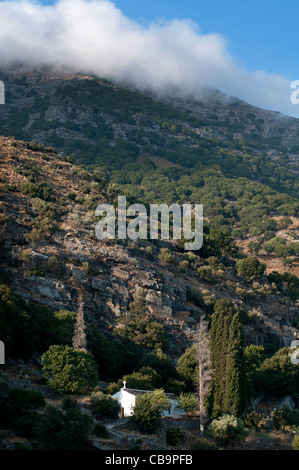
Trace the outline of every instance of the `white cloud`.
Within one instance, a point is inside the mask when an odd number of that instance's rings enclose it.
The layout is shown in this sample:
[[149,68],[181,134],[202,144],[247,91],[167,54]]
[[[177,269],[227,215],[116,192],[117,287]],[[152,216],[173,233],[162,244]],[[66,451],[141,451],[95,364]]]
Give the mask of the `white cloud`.
[[126,80],[140,88],[149,88],[162,94],[172,86],[178,87],[185,94],[197,94],[201,86],[208,85],[260,107],[280,111],[286,114],[299,115],[299,111],[290,101],[290,80],[277,75],[272,75],[262,71],[250,72],[240,67],[236,61],[229,53],[225,39],[220,34],[202,34],[198,26],[190,20],[175,20],[168,22],[159,21],[146,28],[129,19],[110,0],[58,0],[54,6],[44,6],[39,3],[26,0],[0,2],[0,66],[17,61],[23,61],[28,64],[37,64],[41,63],[72,67],[76,70],[84,70],[116,80]]

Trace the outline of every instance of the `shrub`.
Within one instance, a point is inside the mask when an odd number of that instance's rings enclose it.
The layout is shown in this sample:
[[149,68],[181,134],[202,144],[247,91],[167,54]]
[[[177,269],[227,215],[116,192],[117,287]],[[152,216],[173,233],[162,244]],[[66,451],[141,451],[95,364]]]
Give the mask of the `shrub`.
[[55,272],[59,269],[60,265],[60,264],[56,256],[52,256],[48,258],[47,263],[47,267],[51,272]]
[[260,417],[256,411],[254,410],[249,410],[244,416],[244,418],[243,418],[245,426],[249,428],[258,428],[258,426],[260,422]]
[[181,393],[179,397],[178,402],[177,409],[182,410],[183,410],[188,413],[189,411],[190,413],[194,412],[198,405],[196,396],[194,394],[190,393]]
[[231,415],[224,415],[218,419],[213,420],[208,429],[211,436],[217,440],[224,442],[239,441],[245,438],[247,434],[247,431],[242,420],[235,417]]
[[36,228],[33,228],[31,232],[29,233],[24,234],[24,237],[26,241],[34,246],[35,246],[37,242],[41,240],[42,237],[43,239],[44,234],[42,231]]
[[162,377],[152,368],[148,366],[143,367],[138,371],[128,375],[126,375],[118,381],[118,385],[122,388],[123,381],[126,380],[128,388],[146,390],[152,390],[161,386],[163,382]]
[[117,418],[120,411],[120,405],[117,400],[112,398],[111,395],[107,395],[102,392],[93,392],[91,395],[91,403],[93,411],[94,411],[99,419],[106,418]]
[[90,416],[82,413],[76,403],[66,399],[63,404],[63,409],[60,410],[52,406],[47,407],[41,420],[35,428],[35,433],[38,438],[47,444],[52,449],[70,450],[72,449],[76,450],[84,447],[87,440],[87,434],[90,429],[92,420]]
[[148,315],[148,311],[146,303],[146,290],[142,288],[138,287],[134,297],[134,301],[130,303],[129,307],[130,313],[122,315],[119,319],[119,325],[114,329],[113,334],[118,335],[121,337],[126,338],[135,343],[151,349],[164,348],[162,347],[170,341],[164,325],[154,320]]
[[9,217],[6,216],[2,214],[0,214],[0,227],[4,227],[3,228],[5,231],[7,227],[7,223],[9,222]]
[[26,196],[33,198],[36,198],[40,196],[40,192],[38,187],[36,184],[29,181],[25,182],[21,185],[21,193]]
[[181,426],[177,427],[176,427],[168,429],[166,433],[167,444],[173,446],[177,445],[179,441],[183,439],[184,436],[182,430]]
[[273,425],[275,429],[280,429],[284,427],[285,426],[299,426],[299,410],[292,410],[289,406],[285,405],[280,408],[275,408],[273,411],[271,416],[272,418]]
[[197,269],[197,271],[201,279],[207,282],[211,282],[212,281],[211,270],[209,267],[201,267]]
[[21,252],[19,256],[19,260],[23,262],[23,263],[30,264],[30,263],[32,260],[32,250],[30,249],[26,249]]
[[94,434],[98,437],[103,438],[107,438],[108,436],[108,432],[105,425],[103,423],[99,422],[100,423],[97,423],[93,429],[93,434]]
[[295,450],[299,450],[299,436],[295,436],[295,437],[292,444],[292,448]]
[[287,272],[281,274],[275,271],[268,275],[268,279],[270,283],[275,283],[275,284],[279,290],[287,295],[291,298],[295,300],[299,298],[299,279],[297,276]]
[[110,383],[109,384],[107,387],[107,392],[109,395],[113,395],[119,391],[121,387],[120,387],[118,383],[114,382]]
[[39,269],[39,268],[35,266],[31,270],[27,272],[27,276],[30,277],[34,276],[39,277],[44,277],[45,275],[45,273]]
[[256,394],[263,394],[267,397],[279,397],[287,395],[295,396],[299,386],[299,373],[298,366],[292,363],[290,359],[290,354],[293,350],[290,348],[282,348],[271,357],[264,360],[258,369],[253,372],[252,377],[254,390]]
[[84,272],[88,274],[92,273],[92,269],[89,263],[87,262],[83,262],[81,267]]
[[32,390],[14,389],[10,391],[10,399],[13,404],[21,413],[32,412],[37,409],[45,406],[45,401],[42,394]]
[[133,422],[137,425],[141,432],[145,432],[152,433],[157,429],[162,412],[170,407],[170,401],[164,394],[163,390],[156,390],[152,393],[146,393],[138,397],[136,401],[133,414],[131,418]]
[[12,427],[16,433],[16,434],[21,436],[24,437],[33,437],[34,435],[34,431],[35,427],[39,422],[41,418],[40,414],[35,413],[31,415],[33,416],[24,416],[18,419],[12,423]]
[[91,190],[90,188],[91,187],[86,184],[84,184],[83,186],[82,184],[81,190],[83,193],[84,194],[89,194]]
[[130,450],[141,450],[142,446],[142,442],[140,438],[131,438],[130,441]]
[[[28,418],[29,420],[34,419],[35,414],[35,410],[46,405],[43,397],[41,393],[29,390],[17,389],[10,390],[5,389],[3,390],[6,395],[5,406],[1,405],[0,408],[0,421],[2,425],[11,425],[17,421],[21,418]],[[21,422],[20,427],[24,424],[26,424]]]
[[45,200],[50,200],[52,195],[53,190],[52,189],[47,183],[40,183],[37,185],[34,183],[28,180],[21,185],[21,192],[22,194],[31,198],[37,198]]
[[68,198],[74,201],[74,199],[75,201],[77,196],[76,193],[72,192],[71,192],[68,194]]
[[240,259],[237,263],[237,271],[239,275],[249,280],[262,277],[264,273],[266,268],[265,264],[260,262],[256,257],[252,256],[249,257],[241,260]]
[[97,365],[94,360],[92,354],[79,350],[75,350],[69,346],[52,345],[47,352],[42,355],[43,371],[44,375],[47,380],[48,386],[59,393],[86,393],[93,389],[97,383],[98,379]]
[[184,270],[188,268],[189,266],[189,261],[187,260],[183,260],[179,263],[179,267]]
[[187,349],[179,359],[177,363],[177,371],[179,378],[185,382],[187,386],[191,391],[194,386],[194,384],[198,383],[198,365],[197,350],[196,345],[194,345]]
[[212,442],[207,439],[203,438],[197,438],[199,439],[194,439],[190,444],[188,448],[188,449],[192,451],[203,450],[218,450],[217,446]]
[[176,372],[169,359],[167,355],[160,349],[156,349],[145,356],[145,358],[141,361],[140,365],[143,366],[149,367],[153,369],[161,376],[162,376],[163,382],[167,382],[167,380],[172,378],[176,376]]
[[171,253],[169,249],[165,248],[161,248],[160,253],[158,256],[160,260],[161,261],[167,263],[173,263],[175,262],[175,258],[173,254]]

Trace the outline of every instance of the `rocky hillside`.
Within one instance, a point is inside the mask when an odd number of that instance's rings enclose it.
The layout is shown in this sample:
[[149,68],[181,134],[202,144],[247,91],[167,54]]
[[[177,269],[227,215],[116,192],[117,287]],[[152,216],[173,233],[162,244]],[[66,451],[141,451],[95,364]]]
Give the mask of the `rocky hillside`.
[[[76,161],[90,165],[109,165],[110,169],[117,169],[128,163],[134,163],[141,157],[156,156],[167,156],[170,161],[191,169],[197,162],[203,166],[222,165],[221,161],[215,161],[215,154],[222,149],[222,158],[228,159],[231,152],[241,154],[250,167],[250,172],[246,175],[245,168],[239,168],[239,174],[263,181],[260,174],[250,164],[250,157],[259,154],[265,155],[274,164],[273,168],[283,167],[291,178],[293,173],[298,174],[299,120],[281,114],[262,110],[239,100],[210,89],[203,91],[199,99],[182,100],[177,97],[154,97],[110,82],[105,79],[84,74],[75,74],[40,68],[32,69],[17,68],[0,71],[0,79],[4,81],[6,90],[6,105],[0,107],[0,122],[1,134],[52,146],[67,155],[73,154]],[[187,148],[189,153],[187,161],[184,152]],[[234,167],[229,170],[234,175]],[[265,182],[268,175],[263,174]]]
[[168,352],[173,358],[178,358],[184,350],[196,340],[196,328],[201,315],[211,313],[215,300],[222,298],[230,299],[244,310],[243,325],[246,344],[272,343],[277,347],[289,346],[298,331],[298,311],[294,302],[264,276],[256,281],[247,281],[238,275],[236,269],[236,256],[227,254],[220,257],[218,264],[208,263],[201,253],[185,254],[176,245],[164,243],[103,241],[97,240],[94,233],[95,224],[94,209],[101,202],[115,203],[118,193],[116,187],[108,183],[99,171],[90,172],[60,157],[51,149],[3,137],[0,140],[0,163],[1,167],[0,194],[0,253],[2,282],[7,283],[13,291],[19,292],[26,300],[46,306],[53,310],[77,311],[80,293],[84,295],[84,313],[87,320],[95,325],[108,336],[118,324],[120,316],[128,311],[129,305],[138,287],[146,289],[146,304],[149,316],[164,325],[170,337]]

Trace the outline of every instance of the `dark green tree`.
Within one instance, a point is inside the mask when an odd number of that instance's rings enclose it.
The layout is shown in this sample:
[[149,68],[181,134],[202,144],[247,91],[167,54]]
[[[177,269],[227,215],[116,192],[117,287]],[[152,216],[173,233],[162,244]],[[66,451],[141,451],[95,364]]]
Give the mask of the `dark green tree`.
[[240,416],[244,406],[245,388],[245,374],[244,357],[239,313],[235,306],[229,301],[223,299],[216,302],[212,316],[211,331],[211,357],[214,376],[212,386],[212,395],[210,398],[210,412],[213,417],[217,417],[222,413],[228,411]]
[[163,389],[158,389],[151,393],[146,393],[142,395],[137,398],[132,417],[132,421],[137,425],[141,432],[154,432],[158,426],[160,418],[164,410],[166,410],[170,408],[171,403],[164,393]]
[[299,368],[297,364],[293,364],[290,356],[294,349],[290,348],[282,348],[276,352],[273,356],[264,360],[258,369],[255,370],[252,376],[254,393],[259,394],[263,394],[266,398],[273,397],[279,397],[289,395],[295,397],[299,387]]
[[168,336],[163,325],[150,317],[146,305],[146,290],[139,287],[136,291],[133,302],[130,303],[128,312],[120,317],[120,325],[114,329],[114,334],[128,339],[142,346],[152,349],[162,349],[168,342]]
[[163,379],[163,383],[167,383],[168,380],[176,377],[176,371],[167,356],[161,349],[157,349],[148,354],[141,362],[140,365],[144,367],[150,367],[154,369]]
[[81,412],[79,406],[74,402],[69,399],[64,401],[62,410],[58,409],[53,406],[48,406],[40,421],[36,427],[35,432],[36,436],[51,449],[68,450],[76,450],[86,448],[88,430],[90,430],[92,422],[91,417]]
[[193,347],[187,349],[183,355],[179,359],[177,365],[177,372],[180,380],[184,381],[189,391],[194,391],[194,389],[198,383],[198,360],[197,353],[198,353],[196,345],[191,346]]
[[48,386],[59,393],[71,393],[82,394],[88,392],[97,384],[98,378],[97,366],[91,354],[79,350],[75,350],[69,346],[52,345],[49,349],[42,357],[43,368],[42,366],[44,375],[47,380]]
[[245,409],[246,401],[246,379],[244,363],[244,353],[241,328],[239,316],[237,312],[234,316],[230,325],[229,332],[227,356],[226,386],[225,403],[225,412],[226,412],[235,416],[241,416]]
[[99,391],[100,392],[93,392],[91,395],[91,405],[94,412],[95,412],[98,419],[107,418],[117,418],[120,411],[120,406],[117,400],[110,395],[105,394]]
[[238,274],[248,280],[250,280],[262,277],[265,271],[266,266],[265,263],[260,262],[255,256],[249,256],[249,257],[238,261],[237,264],[237,270]]

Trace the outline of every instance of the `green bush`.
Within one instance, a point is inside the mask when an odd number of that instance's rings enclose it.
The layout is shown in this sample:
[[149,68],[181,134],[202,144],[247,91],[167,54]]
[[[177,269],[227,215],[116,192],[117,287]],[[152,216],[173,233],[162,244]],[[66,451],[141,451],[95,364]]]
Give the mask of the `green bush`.
[[161,248],[160,253],[158,256],[160,260],[161,261],[165,263],[173,263],[175,262],[175,258],[173,254],[171,253],[169,249],[165,248]]
[[76,200],[77,195],[75,194],[77,193],[71,192],[68,194],[68,198],[72,200]]
[[250,410],[244,415],[243,419],[245,426],[249,428],[258,428],[258,426],[260,422],[260,417],[256,411],[254,410]]
[[134,301],[130,303],[129,308],[130,312],[121,316],[119,319],[119,325],[114,329],[113,334],[121,337],[126,338],[135,343],[150,349],[162,349],[169,341],[169,336],[163,324],[159,323],[150,317],[148,311],[146,304],[146,295],[147,291],[145,289],[138,287],[134,297]]
[[280,408],[275,408],[273,411],[271,416],[272,418],[273,425],[275,429],[280,429],[284,427],[285,426],[299,426],[299,410],[292,410],[289,406],[285,405]]
[[87,435],[90,429],[92,421],[91,417],[81,412],[77,404],[68,399],[64,401],[62,410],[56,408],[52,406],[48,406],[42,416],[42,418],[35,428],[35,436],[52,449],[63,450],[76,450],[84,448],[87,441]]
[[181,393],[179,397],[178,402],[177,409],[182,410],[183,410],[188,413],[189,411],[190,413],[194,412],[198,405],[198,401],[195,395],[191,393]]
[[162,377],[163,383],[166,383],[170,379],[174,378],[176,375],[176,370],[172,365],[166,354],[160,349],[156,349],[150,353],[141,361],[140,365],[144,367],[149,367],[153,369]]
[[141,450],[142,446],[142,442],[140,438],[131,438],[130,441],[130,450]]
[[105,425],[103,423],[99,422],[100,423],[97,423],[93,429],[93,434],[100,438],[107,438],[108,436],[108,432]]
[[[41,393],[35,391],[19,389],[11,389],[6,392],[8,395],[5,401],[5,407],[1,403],[0,410],[0,421],[2,425],[7,425],[9,426],[16,423],[17,426],[29,429],[32,424],[32,420],[36,419],[35,410],[36,410],[45,406],[45,402]],[[24,421],[19,422],[20,418]]]
[[179,359],[177,365],[177,372],[180,379],[185,382],[188,388],[192,391],[194,384],[198,383],[198,365],[197,350],[196,345],[194,345],[187,349]]
[[253,371],[252,378],[253,387],[255,394],[262,394],[266,396],[266,398],[275,397],[279,397],[287,395],[296,396],[296,393],[299,388],[299,369],[297,365],[293,364],[290,359],[290,353],[294,351],[290,348],[282,348],[271,357],[265,359],[257,370]]
[[112,383],[109,383],[106,390],[108,394],[112,396],[113,395],[119,391],[122,386],[123,385],[119,386],[119,384],[115,382],[110,382]]
[[138,371],[128,375],[126,375],[117,382],[120,388],[123,386],[123,381],[126,380],[128,388],[146,390],[152,390],[161,387],[163,383],[162,377],[151,367],[147,366],[148,367],[143,367]]
[[22,194],[31,198],[38,198],[47,201],[52,199],[52,195],[53,191],[51,187],[46,183],[40,183],[37,185],[34,183],[28,180],[21,185],[21,192]]
[[299,450],[299,436],[295,436],[295,437],[292,444],[292,448],[295,450]]
[[42,369],[48,385],[52,389],[59,393],[71,393],[82,394],[87,393],[94,388],[98,381],[97,365],[94,360],[92,354],[79,350],[74,350],[71,346],[56,345],[52,345],[47,352],[42,355]]
[[218,419],[213,420],[208,429],[208,431],[214,439],[223,442],[227,442],[238,441],[242,440],[246,437],[248,433],[246,429],[242,420],[235,417],[231,415],[224,415]]
[[41,415],[40,415],[36,413],[31,414],[33,415],[28,416],[24,416],[19,418],[15,421],[12,423],[12,427],[16,434],[23,437],[33,437],[34,435],[34,430],[36,426],[37,426],[41,419]]
[[107,395],[102,392],[93,392],[91,395],[91,404],[92,408],[96,415],[99,419],[106,418],[117,418],[120,411],[120,405],[117,400],[112,398],[111,395]]
[[57,272],[60,268],[61,264],[58,260],[56,256],[50,256],[47,261],[47,269],[51,272]]
[[152,433],[157,429],[162,412],[170,407],[170,401],[164,394],[163,390],[156,390],[152,393],[146,393],[138,397],[136,401],[133,414],[131,418],[132,420],[137,426],[141,432],[147,433]]
[[288,272],[281,274],[275,271],[274,271],[268,275],[268,281],[275,284],[280,291],[287,295],[291,298],[295,300],[299,299],[299,278],[295,275]]
[[144,349],[140,346],[124,338],[117,337],[113,338],[105,336],[99,332],[97,328],[93,325],[87,325],[86,329],[88,350],[92,353],[98,365],[99,376],[109,382],[113,380],[119,379],[119,371],[121,370],[123,374],[129,374],[134,370],[138,370],[140,361],[144,353]]
[[173,446],[177,445],[178,443],[178,442],[182,440],[184,436],[181,426],[177,427],[175,427],[171,428],[166,431],[166,436],[167,444]]
[[261,263],[257,258],[253,256],[249,256],[249,257],[238,261],[237,264],[237,271],[239,275],[247,279],[248,280],[254,279],[262,277],[265,271],[266,266],[265,263]]
[[32,412],[35,410],[45,406],[46,403],[42,394],[39,392],[31,390],[17,389],[12,389],[9,394],[11,401],[15,407],[19,409],[23,413],[28,412]]
[[6,356],[14,358],[21,358],[29,356],[33,353],[36,347],[37,341],[36,333],[37,325],[30,314],[30,308],[23,298],[19,295],[13,293],[9,287],[3,284],[4,285],[0,285],[0,323],[1,339],[4,343],[6,347]]
[[199,439],[194,439],[190,444],[188,448],[188,450],[194,451],[203,450],[210,450],[208,451],[214,450],[218,450],[217,446],[212,442],[207,439],[203,438],[197,438]]

